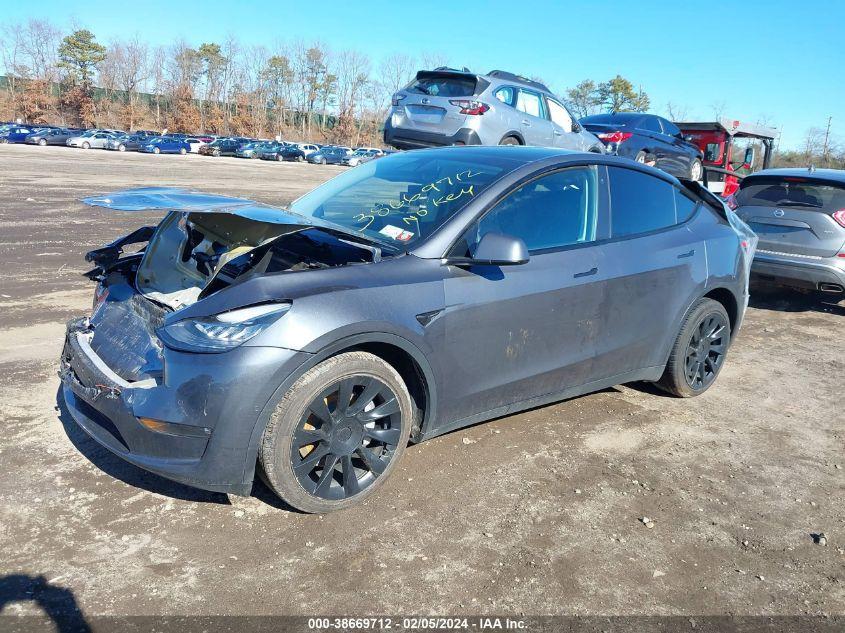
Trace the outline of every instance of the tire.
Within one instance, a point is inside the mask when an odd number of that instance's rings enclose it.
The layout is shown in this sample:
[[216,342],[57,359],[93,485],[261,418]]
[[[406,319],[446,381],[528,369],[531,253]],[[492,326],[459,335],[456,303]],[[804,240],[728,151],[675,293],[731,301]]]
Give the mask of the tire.
[[182,149],[181,147],[179,151],[180,155],[185,155],[187,152],[185,148],[183,147]]
[[645,164],[646,159],[647,155],[646,151],[640,150],[636,155],[634,159],[636,163]]
[[326,159],[324,158],[322,158],[319,160],[319,164],[322,165],[326,165],[327,163]]
[[42,139],[39,139],[38,144],[40,146],[43,146],[42,147],[47,145],[47,143],[46,139]]
[[302,155],[297,155],[296,160],[297,162],[301,162],[300,163],[305,161],[305,157]]
[[522,145],[517,138],[513,136],[505,136],[499,143],[499,145]]
[[153,150],[153,153],[157,155],[160,154],[161,151],[159,147],[155,147]]
[[90,143],[84,141],[81,147],[84,149],[90,149]]
[[283,161],[283,157],[279,154],[276,154],[276,160],[277,162],[281,162]]
[[127,151],[126,150],[126,146],[124,144],[120,144],[118,147],[118,151],[123,152]]
[[[268,421],[259,450],[259,462],[265,481],[278,496],[292,506],[304,512],[323,513],[342,509],[359,503],[375,494],[399,462],[409,439],[415,409],[406,386],[397,371],[382,359],[370,353],[355,351],[340,354],[324,361],[306,372],[285,394]],[[349,417],[338,416],[337,403],[341,390],[350,397]],[[389,413],[364,423],[360,416],[379,409]],[[355,410],[362,396],[368,400],[363,410]],[[315,406],[327,418],[324,422],[314,411]],[[327,462],[332,464],[330,471],[325,468]]]
[[690,165],[689,175],[689,179],[695,181],[700,181],[702,174],[702,164],[700,160],[695,158]]
[[[730,319],[723,305],[713,299],[701,298],[690,310],[683,322],[670,354],[665,370],[657,385],[665,391],[678,397],[690,397],[700,395],[712,386],[723,366],[730,343]],[[707,335],[711,329],[715,329],[715,334]]]

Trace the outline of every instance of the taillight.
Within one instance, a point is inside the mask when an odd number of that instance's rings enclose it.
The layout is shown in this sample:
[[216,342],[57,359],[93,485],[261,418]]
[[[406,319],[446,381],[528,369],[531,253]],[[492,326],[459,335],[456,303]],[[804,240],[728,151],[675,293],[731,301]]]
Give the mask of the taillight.
[[471,115],[482,115],[490,109],[488,105],[478,101],[472,100],[465,100],[460,99],[456,100],[450,100],[449,103],[461,108],[460,114]]
[[841,209],[833,213],[832,216],[835,221],[842,226],[845,227],[845,209]]
[[619,144],[629,139],[634,133],[626,132],[616,131],[614,132],[597,134],[597,137],[603,141],[610,143],[615,143]]
[[392,98],[392,104],[393,106],[397,106],[399,105],[401,101],[405,99],[407,95],[401,94],[395,94]]

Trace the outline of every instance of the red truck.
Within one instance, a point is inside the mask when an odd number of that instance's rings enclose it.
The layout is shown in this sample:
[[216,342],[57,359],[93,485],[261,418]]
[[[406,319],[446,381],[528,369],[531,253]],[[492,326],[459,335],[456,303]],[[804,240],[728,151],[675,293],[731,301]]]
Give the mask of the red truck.
[[772,159],[774,141],[778,133],[776,129],[731,119],[722,119],[711,122],[676,122],[686,139],[699,146],[703,153],[704,183],[708,189],[726,198],[738,190],[739,180],[730,173],[743,175],[769,167]]

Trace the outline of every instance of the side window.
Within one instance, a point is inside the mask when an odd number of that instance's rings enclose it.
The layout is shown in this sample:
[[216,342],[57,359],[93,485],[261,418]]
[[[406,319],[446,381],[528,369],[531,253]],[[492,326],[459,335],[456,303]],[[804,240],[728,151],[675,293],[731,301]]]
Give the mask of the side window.
[[507,105],[514,106],[514,89],[509,86],[504,86],[495,91],[494,96],[499,100]]
[[698,206],[698,203],[677,189],[674,189],[675,193],[675,205],[677,222],[682,223],[688,220],[695,212]]
[[517,98],[516,108],[520,111],[532,116],[539,118],[545,118],[540,94],[520,89]]
[[676,224],[675,200],[674,196],[675,188],[670,184],[657,177],[634,170],[617,167],[608,167],[610,190],[611,212],[611,237],[618,237],[648,232],[668,227]]
[[660,119],[660,121],[664,131],[664,133],[670,136],[678,136],[681,132],[679,128],[669,121],[665,119]]
[[572,120],[567,110],[559,103],[551,99],[547,98],[547,102],[550,116],[552,122],[559,126],[566,132],[572,132]]
[[638,126],[639,128],[650,132],[663,133],[663,131],[657,118],[647,117],[643,118]]
[[522,238],[531,252],[594,241],[596,237],[598,210],[598,181],[595,167],[578,167],[563,170],[541,177],[523,185],[510,193],[476,223],[464,237],[457,250],[464,250],[470,257],[482,236],[489,232],[496,232]]

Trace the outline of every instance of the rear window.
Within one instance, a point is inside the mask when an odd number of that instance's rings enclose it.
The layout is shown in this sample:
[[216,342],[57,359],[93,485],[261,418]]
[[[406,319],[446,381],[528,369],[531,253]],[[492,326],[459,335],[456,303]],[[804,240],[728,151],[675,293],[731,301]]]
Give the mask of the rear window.
[[598,124],[625,125],[633,121],[637,121],[642,118],[642,114],[608,113],[610,114],[598,114],[585,117],[580,120],[581,123],[594,124]]
[[756,178],[743,181],[740,189],[736,195],[737,204],[741,206],[749,205],[774,207],[779,206],[798,206],[820,208],[835,210],[845,208],[845,186],[816,182],[797,177],[795,178]]
[[470,76],[466,77],[448,76],[424,76],[416,79],[406,90],[436,97],[449,97],[474,96],[477,85],[477,79]]

